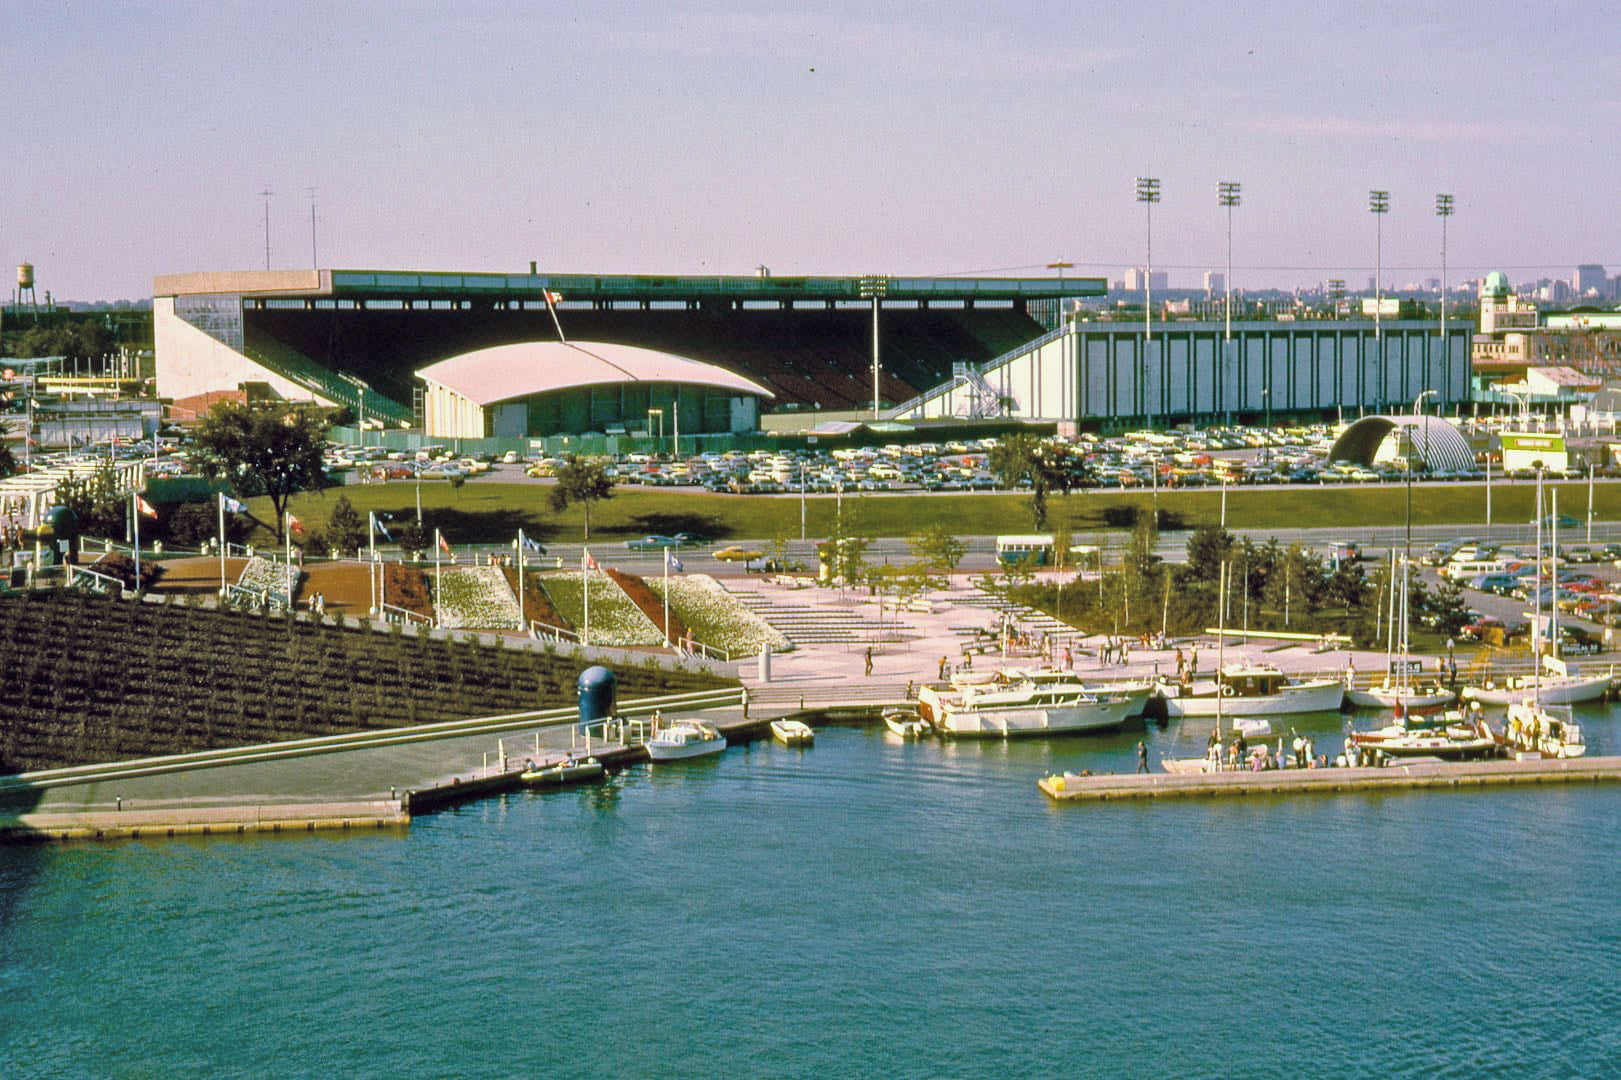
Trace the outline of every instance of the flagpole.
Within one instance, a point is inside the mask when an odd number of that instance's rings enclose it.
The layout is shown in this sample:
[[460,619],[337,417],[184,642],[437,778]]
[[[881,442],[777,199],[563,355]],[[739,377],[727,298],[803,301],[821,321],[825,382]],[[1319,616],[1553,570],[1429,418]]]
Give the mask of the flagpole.
[[521,527],[518,531],[517,557],[518,567],[518,596],[520,612],[519,617],[519,630],[526,630],[527,626],[526,610],[524,602],[525,542],[523,531]]
[[443,544],[443,540],[440,529],[436,527],[435,534],[435,585],[434,608],[434,624],[436,628],[440,626],[440,615],[442,592],[441,548]]
[[581,563],[582,575],[582,596],[584,608],[584,623],[582,641],[583,645],[589,645],[589,591],[588,576],[589,556],[588,549],[582,547],[582,559]]
[[376,522],[375,511],[368,511],[368,542],[369,564],[368,583],[370,607],[371,613],[375,616],[378,609],[376,598],[376,563],[375,526]]
[[132,491],[130,504],[133,534],[135,573],[135,590],[139,592],[141,579],[140,572],[140,551],[139,520],[138,493]]
[[669,584],[670,552],[668,547],[663,548],[664,562],[664,643],[667,649],[670,645],[669,618]]
[[293,606],[293,598],[291,564],[291,524],[292,516],[289,511],[284,511],[284,539],[285,543],[284,554],[286,561],[286,571],[285,575],[286,583],[287,605],[290,614]]
[[226,563],[224,509],[224,497],[223,492],[217,492],[217,499],[219,534],[220,591],[223,598],[226,588]]

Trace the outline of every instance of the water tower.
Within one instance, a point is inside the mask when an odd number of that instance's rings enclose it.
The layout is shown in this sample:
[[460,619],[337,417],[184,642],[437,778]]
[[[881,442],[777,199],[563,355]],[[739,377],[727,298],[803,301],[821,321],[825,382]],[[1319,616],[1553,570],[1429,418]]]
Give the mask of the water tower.
[[28,262],[21,262],[17,268],[17,308],[21,309],[26,297],[27,302],[32,306],[37,317],[38,308],[35,287],[34,265]]

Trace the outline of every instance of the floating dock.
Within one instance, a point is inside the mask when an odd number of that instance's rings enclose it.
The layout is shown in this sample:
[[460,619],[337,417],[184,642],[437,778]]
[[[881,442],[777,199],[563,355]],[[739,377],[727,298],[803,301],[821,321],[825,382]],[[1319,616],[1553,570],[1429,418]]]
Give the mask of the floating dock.
[[1621,781],[1621,756],[1576,759],[1395,764],[1384,767],[1303,769],[1225,772],[1210,774],[1112,774],[1088,776],[1074,774],[1052,775],[1038,780],[1038,787],[1055,802],[1095,802],[1145,799],[1227,797],[1421,790],[1472,790],[1495,786],[1554,784],[1591,784]]
[[408,826],[411,817],[398,800],[204,807],[170,807],[161,809],[71,813],[59,812],[23,814],[0,821],[0,843],[154,838],[158,837],[298,833],[334,830],[375,830]]

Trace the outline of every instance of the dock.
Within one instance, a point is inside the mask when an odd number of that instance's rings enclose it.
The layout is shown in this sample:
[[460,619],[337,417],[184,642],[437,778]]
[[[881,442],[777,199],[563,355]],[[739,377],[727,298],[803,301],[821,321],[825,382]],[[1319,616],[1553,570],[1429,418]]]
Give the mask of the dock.
[[1366,767],[1225,772],[1210,774],[1110,774],[1090,776],[1071,774],[1044,776],[1037,785],[1054,802],[1094,802],[1172,798],[1205,798],[1423,790],[1472,790],[1496,786],[1553,784],[1593,784],[1621,781],[1621,756],[1576,759],[1421,763]]
[[142,810],[128,809],[106,812],[21,814],[0,823],[0,844],[57,841],[129,839],[186,836],[215,836],[373,830],[407,827],[411,818],[397,799],[366,802],[338,802],[182,807]]

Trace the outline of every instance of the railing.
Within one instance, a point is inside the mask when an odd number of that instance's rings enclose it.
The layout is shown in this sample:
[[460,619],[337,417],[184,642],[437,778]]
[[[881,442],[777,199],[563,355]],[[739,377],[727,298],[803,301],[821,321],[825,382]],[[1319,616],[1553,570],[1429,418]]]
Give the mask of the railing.
[[124,584],[120,579],[72,564],[68,564],[67,577],[67,585],[72,586],[76,578],[80,576],[93,579],[88,587],[109,590],[116,587],[121,595],[125,590]]
[[432,617],[395,605],[383,603],[381,609],[383,618],[388,621],[407,623],[413,623],[418,625],[433,626],[435,621]]
[[535,638],[543,640],[551,640],[560,643],[565,640],[578,643],[582,640],[579,634],[564,628],[532,620],[528,624],[530,635]]
[[[1013,348],[979,365],[968,365],[980,383],[984,383],[983,374],[1061,338],[1069,329],[1062,326]],[[951,379],[919,394],[905,402],[886,411],[886,418],[895,419],[914,409],[918,408],[931,399],[943,395],[960,384],[958,375],[954,375]]]
[[696,653],[705,657],[725,662],[729,662],[735,659],[752,655],[750,651],[744,650],[734,654],[729,650],[714,646],[710,646],[698,641],[694,640],[690,642],[672,642],[670,648],[679,655],[689,655]]

